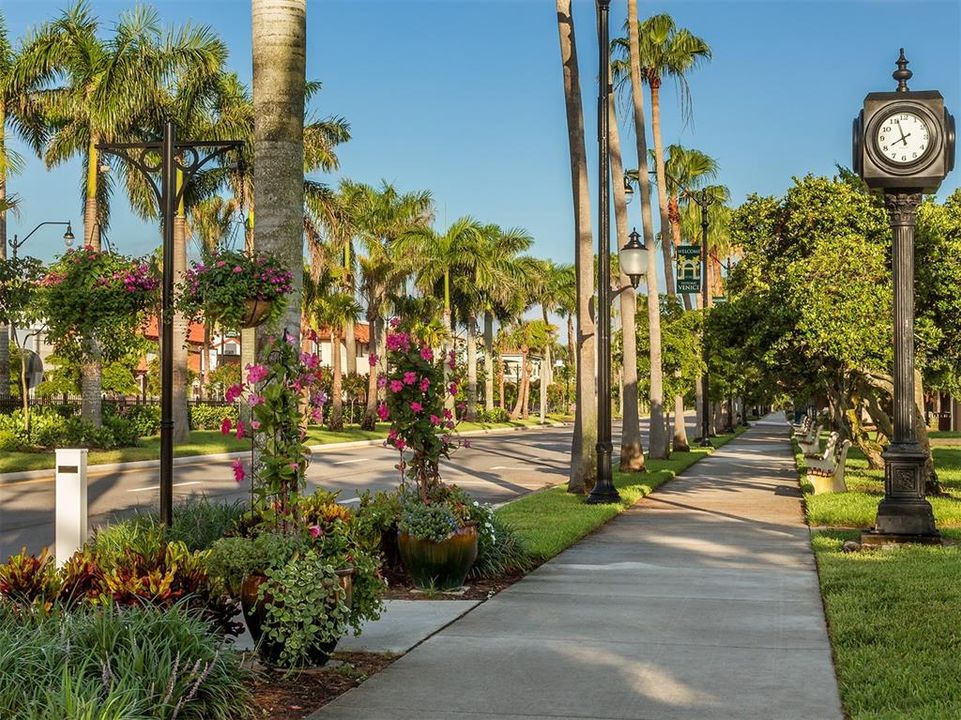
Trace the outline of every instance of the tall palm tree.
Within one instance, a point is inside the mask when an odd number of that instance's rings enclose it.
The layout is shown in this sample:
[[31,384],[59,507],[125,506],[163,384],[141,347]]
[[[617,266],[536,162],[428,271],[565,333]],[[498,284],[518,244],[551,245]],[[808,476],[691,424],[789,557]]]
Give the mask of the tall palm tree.
[[254,167],[253,200],[257,210],[257,248],[283,259],[293,276],[293,292],[279,325],[296,337],[300,337],[301,290],[303,282],[304,148],[304,126],[306,67],[306,0],[252,0],[254,146]]
[[[646,463],[642,445],[639,417],[637,355],[637,346],[635,329],[636,295],[628,277],[621,273],[618,262],[618,282],[623,289],[619,298],[622,334],[622,359],[621,376],[622,400],[621,404],[622,430],[619,469],[623,471],[638,472],[644,471]],[[608,106],[609,128],[610,164],[614,197],[615,221],[618,247],[623,247],[628,241],[627,201],[623,179],[625,175],[622,160],[615,99],[611,94]]]
[[[17,53],[10,42],[4,16],[0,12],[0,260],[7,258],[7,211],[15,207],[15,199],[7,194],[7,178],[21,170],[23,165],[23,158],[7,144],[7,132],[10,130],[38,151],[42,145],[46,130],[41,113],[34,100],[31,87],[17,87],[14,81],[14,69],[18,61]],[[9,327],[0,323],[0,400],[9,398]]]
[[562,294],[562,289],[568,274],[566,265],[558,265],[550,260],[538,260],[533,277],[533,293],[536,303],[541,306],[542,321],[546,337],[543,346],[543,356],[540,375],[540,397],[539,418],[541,423],[546,423],[548,389],[553,380],[553,370],[552,349],[554,329],[550,322],[550,314],[559,311]]
[[[342,430],[344,426],[343,411],[343,366],[341,360],[341,348],[344,331],[350,321],[356,321],[361,311],[360,306],[351,294],[337,290],[315,297],[311,309],[312,317],[319,329],[328,328],[330,332],[332,352],[332,371],[331,410],[329,424],[330,430]],[[311,282],[307,279],[305,286]]]
[[570,0],[556,0],[556,5],[569,145],[575,230],[575,272],[577,279],[577,352],[576,407],[568,491],[580,494],[586,493],[596,482],[596,451],[597,433],[595,367],[595,326],[590,307],[594,292],[593,269],[593,238],[591,225],[585,133],[573,19]]
[[[177,37],[171,42],[163,42],[156,11],[142,6],[121,15],[109,40],[98,38],[98,20],[82,0],[28,37],[13,72],[16,86],[38,88],[34,95],[52,132],[42,152],[48,168],[80,155],[84,169],[84,244],[100,250],[102,235],[109,225],[109,199],[112,188],[111,177],[100,172],[102,162],[97,147],[98,143],[135,138],[142,126],[156,115],[158,86],[179,66],[189,62],[195,51],[188,33]],[[81,365],[82,417],[95,424],[101,423],[100,365],[98,348],[91,342],[88,348],[89,361]]]
[[647,141],[643,100],[637,14],[637,0],[628,0],[628,62],[638,163],[638,180],[641,198],[643,234],[648,253],[646,280],[648,299],[648,311],[650,342],[650,427],[649,454],[652,459],[665,459],[668,454],[668,440],[664,421],[663,384],[661,353],[660,310],[649,178]]
[[[518,349],[521,355],[521,375],[517,390],[517,396],[514,407],[510,415],[511,419],[527,418],[529,413],[530,373],[530,364],[529,354],[531,350],[542,350],[550,345],[550,325],[541,321],[520,321],[507,335],[512,346]],[[543,373],[541,379],[541,396],[546,396],[546,388]]]
[[396,242],[409,233],[426,227],[432,219],[433,202],[428,191],[400,193],[393,185],[383,180],[379,188],[343,180],[340,191],[344,195],[354,233],[364,252],[356,258],[361,274],[360,290],[366,305],[366,315],[370,328],[371,348],[378,357],[376,365],[370,371],[366,410],[363,422],[364,428],[371,429],[376,425],[377,391],[377,375],[385,369],[386,344],[385,321],[391,296],[402,286],[413,269],[408,259],[400,256],[396,251]]

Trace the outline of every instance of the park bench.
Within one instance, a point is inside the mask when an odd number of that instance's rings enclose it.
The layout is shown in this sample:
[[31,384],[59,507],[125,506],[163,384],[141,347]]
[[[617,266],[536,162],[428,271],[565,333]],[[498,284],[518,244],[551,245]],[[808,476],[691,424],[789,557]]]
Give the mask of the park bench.
[[811,416],[805,415],[798,424],[792,424],[793,430],[793,434],[795,438],[805,437],[810,429],[812,421]]
[[819,452],[820,448],[820,435],[824,423],[818,422],[811,427],[806,435],[797,439],[797,442],[805,456],[810,454]]
[[851,443],[848,439],[836,445],[833,453],[825,459],[815,459],[806,460],[807,470],[807,480],[813,486],[815,494],[834,492],[843,492],[847,490],[844,478],[846,459]]
[[822,461],[826,460],[833,455],[840,436],[837,432],[831,432],[822,451],[820,448],[819,440],[812,451],[804,453],[805,459],[814,459]]

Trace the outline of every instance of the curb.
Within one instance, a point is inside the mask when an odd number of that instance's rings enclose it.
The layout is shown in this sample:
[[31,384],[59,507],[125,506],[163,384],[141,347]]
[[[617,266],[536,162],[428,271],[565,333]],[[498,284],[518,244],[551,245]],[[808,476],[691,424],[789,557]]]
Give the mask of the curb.
[[[244,451],[174,457],[173,466],[201,464],[210,461],[227,460],[249,456],[250,451]],[[88,471],[103,474],[115,471],[143,469],[159,467],[161,461],[157,459],[119,463],[108,463],[88,466]],[[45,479],[54,480],[54,467],[44,469],[13,472],[0,474],[0,487],[28,480]],[[384,438],[366,440],[339,442],[308,446],[311,454],[354,448],[378,446],[386,443]],[[473,430],[458,434],[463,437],[470,437],[491,434],[500,434],[537,429],[567,427],[567,423],[550,422],[543,425],[531,425],[514,427]]]

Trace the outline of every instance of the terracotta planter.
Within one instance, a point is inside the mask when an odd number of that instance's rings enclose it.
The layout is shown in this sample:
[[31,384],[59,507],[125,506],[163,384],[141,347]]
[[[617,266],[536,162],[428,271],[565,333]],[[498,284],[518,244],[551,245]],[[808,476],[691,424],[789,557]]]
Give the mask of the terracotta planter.
[[[259,599],[259,588],[268,578],[263,575],[250,575],[245,578],[242,584],[240,594],[241,606],[245,622],[257,649],[259,657],[266,665],[277,665],[283,649],[283,643],[265,638],[263,624],[266,617],[265,603],[272,601],[270,594],[266,592],[263,599]],[[338,641],[337,639],[321,644],[312,651],[308,659],[309,666],[320,667],[327,663]],[[346,603],[350,606],[352,599],[352,579],[355,572],[354,567],[336,571],[346,594]]]
[[245,311],[241,323],[241,328],[251,328],[256,327],[263,323],[273,306],[273,302],[271,301],[253,298],[245,301]]
[[447,590],[458,588],[462,586],[470,569],[477,557],[478,549],[478,536],[476,527],[472,525],[460,529],[450,537],[441,542],[417,539],[403,532],[398,531],[397,537],[400,556],[406,570],[418,588],[426,589]]

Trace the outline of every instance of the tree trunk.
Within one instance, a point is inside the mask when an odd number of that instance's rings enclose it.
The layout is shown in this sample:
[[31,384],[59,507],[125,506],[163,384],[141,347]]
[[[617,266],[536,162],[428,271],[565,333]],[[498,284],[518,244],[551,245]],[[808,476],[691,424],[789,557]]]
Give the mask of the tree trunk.
[[[552,363],[551,346],[552,334],[549,331],[547,341],[544,348],[544,356],[540,365],[539,380],[540,391],[539,394],[539,422],[545,425],[548,409],[548,389],[552,380],[553,367]],[[542,316],[546,327],[550,328],[548,312],[546,306],[542,306]]]
[[375,430],[377,419],[377,404],[379,367],[381,361],[378,350],[383,324],[379,317],[379,304],[374,306],[373,312],[369,306],[367,316],[370,332],[370,348],[371,354],[378,355],[378,362],[369,368],[367,399],[365,414],[362,423],[362,428],[366,430]]
[[528,377],[527,366],[527,350],[522,348],[521,353],[521,377],[517,385],[517,393],[515,405],[510,415],[511,420],[516,420],[520,418],[525,411],[526,407],[524,387]]
[[[189,318],[182,312],[175,309],[173,317],[173,346],[172,350],[173,368],[172,410],[173,414],[173,443],[181,443],[187,441],[190,435],[188,402],[189,396]],[[182,282],[187,268],[186,227],[183,206],[181,205],[174,220],[174,263],[173,268],[175,289]],[[178,171],[178,188],[182,182],[182,175]]]
[[521,417],[525,420],[529,417],[530,396],[531,378],[531,365],[530,361],[525,359],[523,368],[522,381],[523,400]]
[[469,313],[467,320],[466,341],[468,395],[465,419],[472,422],[475,418],[478,400],[477,393],[477,359],[476,336],[476,318],[473,313]]
[[650,342],[650,423],[649,455],[654,459],[664,459],[668,456],[667,437],[664,420],[663,380],[662,373],[660,320],[656,249],[654,239],[648,163],[648,155],[640,69],[637,6],[637,0],[628,0],[628,26],[630,61],[630,72],[638,162],[639,187],[641,198],[644,240],[648,250],[648,261],[646,277],[648,296],[648,311]]
[[293,275],[293,291],[275,330],[284,329],[299,341],[303,266],[304,153],[303,132],[306,49],[306,0],[252,0],[253,107],[254,115],[254,205],[258,208],[257,227],[257,249],[279,257]]
[[[94,338],[86,338],[84,342],[87,357],[81,364],[81,418],[97,427],[102,426],[102,384],[100,359],[101,355],[99,346]],[[85,194],[84,217],[84,246],[89,246],[98,251],[101,249],[100,231],[98,219],[98,203],[97,190],[99,163],[99,157],[96,145],[99,141],[98,136],[92,136],[88,148],[88,163]]]
[[577,343],[576,402],[568,492],[583,494],[593,487],[596,479],[596,453],[597,431],[595,374],[595,327],[590,305],[594,292],[594,257],[591,221],[585,134],[573,18],[571,12],[571,0],[556,0],[570,158],[575,229],[575,270],[577,286]]
[[484,311],[484,339],[485,357],[484,361],[485,377],[485,411],[489,413],[493,410],[494,404],[494,357],[493,334],[493,316],[489,309]]
[[673,450],[679,452],[688,452],[690,448],[686,432],[685,419],[685,407],[683,395],[675,395],[674,402],[673,435]]
[[342,430],[344,426],[343,414],[342,365],[340,350],[342,339],[339,334],[332,331],[332,370],[331,411],[328,429],[336,431]]
[[499,391],[499,407],[501,410],[505,410],[505,374],[503,366],[503,362],[498,367]]
[[674,296],[676,290],[672,249],[673,241],[669,219],[664,150],[661,130],[659,89],[660,85],[660,78],[649,78],[649,85],[651,101],[652,126],[655,160],[655,170],[657,181],[658,204],[660,216],[660,232],[661,246],[664,262],[666,293],[670,296]]
[[357,373],[357,358],[355,328],[355,321],[352,319],[345,324],[344,340],[344,344],[346,355],[346,370],[348,374],[352,375]]
[[[638,406],[636,322],[636,294],[627,276],[619,272],[619,287],[626,288],[619,296],[623,352],[623,363],[621,373],[622,396],[621,401],[622,430],[620,451],[619,470],[626,472],[644,472],[646,463],[642,445]],[[614,95],[610,94],[608,107],[610,157],[617,243],[617,247],[622,247],[628,243],[628,214],[623,179],[624,175]]]

